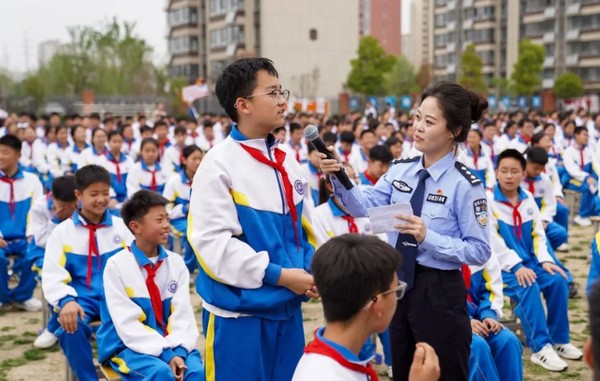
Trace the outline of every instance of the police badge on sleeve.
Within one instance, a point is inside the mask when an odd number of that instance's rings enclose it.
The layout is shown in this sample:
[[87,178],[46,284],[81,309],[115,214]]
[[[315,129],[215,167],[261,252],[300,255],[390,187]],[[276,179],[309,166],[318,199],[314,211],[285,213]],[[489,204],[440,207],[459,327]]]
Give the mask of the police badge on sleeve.
[[481,227],[483,227],[487,226],[488,220],[488,211],[487,200],[485,199],[478,199],[473,202],[473,208],[475,217],[478,223]]

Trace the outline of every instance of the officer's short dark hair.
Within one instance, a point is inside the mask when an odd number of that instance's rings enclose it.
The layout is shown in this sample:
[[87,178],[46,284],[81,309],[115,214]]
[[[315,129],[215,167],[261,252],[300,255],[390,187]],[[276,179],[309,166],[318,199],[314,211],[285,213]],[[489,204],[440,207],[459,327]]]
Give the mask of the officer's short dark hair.
[[9,147],[15,151],[17,152],[21,152],[22,144],[21,140],[19,140],[16,136],[8,134],[0,138],[0,145]]
[[76,189],[80,192],[82,192],[87,188],[93,184],[100,183],[111,185],[111,178],[109,172],[104,168],[100,166],[96,165],[86,165],[76,171],[74,176],[75,178]]
[[317,250],[312,260],[311,269],[315,284],[321,296],[325,318],[327,322],[348,321],[354,316],[377,294],[388,290],[401,261],[401,254],[386,243],[375,236],[369,236],[361,234],[345,234],[340,236],[332,238]]
[[278,77],[278,73],[275,68],[272,61],[266,58],[243,58],[227,66],[219,76],[216,83],[215,90],[219,103],[234,122],[238,122],[238,115],[235,106],[236,99],[250,96],[256,87],[257,78],[259,71],[265,71],[273,76]]
[[526,169],[526,160],[523,155],[518,150],[512,149],[506,149],[501,153],[499,154],[498,159],[497,167],[500,167],[501,162],[505,159],[510,158],[517,159],[515,160],[519,161],[521,167],[523,171]]
[[169,201],[159,193],[147,190],[138,190],[131,198],[124,202],[121,208],[121,216],[128,227],[131,221],[139,221],[147,214],[152,207],[159,206],[166,206]]
[[55,178],[52,182],[51,189],[53,198],[65,202],[72,202],[76,201],[75,190],[75,181],[74,176],[62,176]]
[[368,157],[372,162],[379,161],[383,163],[388,163],[393,160],[393,156],[388,146],[384,145],[376,145],[370,149]]
[[548,162],[548,154],[543,148],[539,147],[530,147],[527,151],[527,161],[533,163],[543,165],[545,166]]

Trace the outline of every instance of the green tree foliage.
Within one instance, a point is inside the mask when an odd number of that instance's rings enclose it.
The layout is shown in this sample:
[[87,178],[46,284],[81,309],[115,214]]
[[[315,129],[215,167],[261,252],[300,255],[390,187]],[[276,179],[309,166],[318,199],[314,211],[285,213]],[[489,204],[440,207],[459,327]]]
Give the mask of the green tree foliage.
[[405,56],[401,56],[397,58],[396,62],[390,71],[384,77],[387,94],[392,95],[405,95],[419,92],[420,88],[417,84],[415,80],[414,68]]
[[39,99],[51,95],[80,95],[83,90],[91,90],[100,95],[157,95],[162,93],[163,89],[158,81],[157,70],[151,61],[152,48],[135,35],[135,23],[121,23],[113,19],[97,30],[90,27],[75,27],[69,28],[70,41],[47,64],[28,76],[22,84],[25,93]]
[[527,39],[522,39],[519,44],[519,56],[515,65],[511,77],[516,94],[528,96],[533,95],[535,91],[539,89],[541,85],[541,79],[540,75],[542,71],[545,53],[544,46],[533,43]]
[[487,87],[483,77],[482,69],[483,65],[481,59],[477,53],[474,44],[469,44],[461,56],[460,60],[461,74],[458,83],[477,93],[483,93],[487,92]]
[[432,76],[432,69],[431,64],[425,62],[421,64],[421,65],[416,75],[415,80],[421,91],[425,89],[430,86],[433,79]]
[[568,98],[578,97],[582,95],[584,91],[584,87],[582,79],[576,74],[567,72],[562,74],[557,77],[554,86],[554,90],[559,98],[563,99]]
[[360,41],[357,53],[357,57],[351,61],[351,71],[348,76],[347,81],[348,88],[357,93],[367,95],[384,95],[385,91],[384,80],[385,76],[392,68],[396,60],[394,56],[387,55],[384,50],[380,45],[377,39],[371,36],[364,36]]

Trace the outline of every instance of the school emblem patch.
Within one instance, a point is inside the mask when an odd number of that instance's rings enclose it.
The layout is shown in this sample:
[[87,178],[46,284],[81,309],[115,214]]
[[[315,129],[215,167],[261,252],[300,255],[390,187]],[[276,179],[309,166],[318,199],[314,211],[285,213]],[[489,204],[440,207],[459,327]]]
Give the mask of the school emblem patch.
[[531,215],[529,216],[533,215],[534,212],[532,208],[528,208],[527,211],[528,215]]
[[406,183],[403,181],[395,180],[392,182],[392,186],[399,191],[405,193],[411,193],[413,189]]
[[120,244],[122,240],[121,236],[117,234],[117,235],[114,236],[112,242],[115,244]]
[[473,202],[473,208],[475,217],[478,223],[481,227],[485,227],[487,225],[488,221],[488,213],[487,200],[485,199],[478,199]]
[[294,187],[296,191],[299,195],[303,195],[304,191],[303,184],[301,180],[296,180],[294,184]]
[[176,292],[178,287],[178,283],[177,282],[173,280],[168,283],[167,288],[169,292],[174,293]]

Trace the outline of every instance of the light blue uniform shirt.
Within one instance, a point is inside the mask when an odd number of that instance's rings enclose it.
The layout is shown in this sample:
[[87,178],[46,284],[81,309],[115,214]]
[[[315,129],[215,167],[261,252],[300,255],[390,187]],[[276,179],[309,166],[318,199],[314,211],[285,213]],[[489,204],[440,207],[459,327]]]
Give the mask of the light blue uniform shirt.
[[[487,200],[480,180],[455,158],[454,152],[450,152],[426,170],[431,174],[425,183],[425,198],[423,204],[421,217],[428,229],[424,240],[418,247],[417,262],[421,265],[443,270],[459,269],[464,264],[482,266],[491,255]],[[353,217],[367,217],[367,208],[409,202],[418,182],[419,172],[424,169],[421,156],[411,159],[395,161],[388,171],[373,187],[363,188],[356,186],[347,191],[337,179],[333,179],[334,191]],[[389,244],[395,246],[398,236],[398,232],[389,232],[388,237]]]

